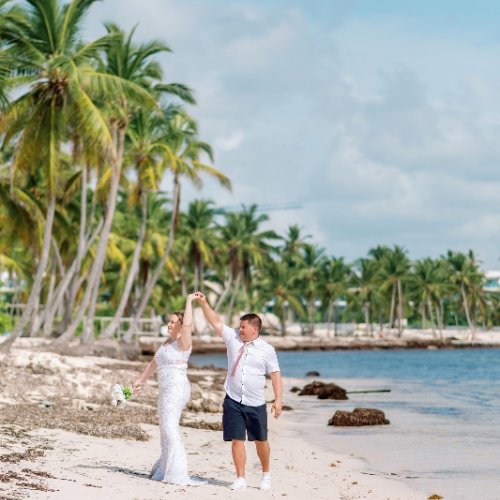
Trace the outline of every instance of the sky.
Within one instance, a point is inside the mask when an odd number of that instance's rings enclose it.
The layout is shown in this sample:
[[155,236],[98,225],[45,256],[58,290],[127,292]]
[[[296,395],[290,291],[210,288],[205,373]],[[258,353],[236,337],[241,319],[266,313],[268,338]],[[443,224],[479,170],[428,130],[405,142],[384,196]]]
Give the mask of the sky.
[[280,206],[293,202],[301,208],[269,211],[268,226],[283,235],[291,224],[299,225],[310,240],[324,248],[327,255],[344,256],[348,262],[367,255],[368,250],[380,244],[406,247],[411,258],[438,257],[450,249],[460,251],[474,250],[485,269],[500,269],[500,2],[485,0],[266,0],[106,0],[94,6],[87,20],[87,37],[103,34],[102,22],[111,20],[128,30],[137,24],[137,40],[161,39],[174,50],[161,58],[167,82],[182,82],[194,89],[198,104],[188,110],[199,121],[200,137],[214,147],[216,166],[230,177],[234,188],[230,193],[209,179],[201,191],[186,185],[183,194],[183,206],[198,197],[212,199],[218,206],[252,205]]

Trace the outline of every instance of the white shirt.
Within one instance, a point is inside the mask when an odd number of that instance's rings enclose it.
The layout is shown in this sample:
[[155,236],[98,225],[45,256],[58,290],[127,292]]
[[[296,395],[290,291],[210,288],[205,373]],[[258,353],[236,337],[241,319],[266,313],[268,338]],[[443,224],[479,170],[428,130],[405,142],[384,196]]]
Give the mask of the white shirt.
[[[253,341],[244,343],[240,337],[239,331],[224,325],[222,336],[227,348],[228,364],[228,372],[224,386],[229,397],[248,406],[260,406],[265,404],[264,392],[265,388],[265,375],[274,372],[280,371],[278,360],[274,347],[259,337]],[[246,347],[236,369],[234,376],[230,373],[239,356],[242,347]]]

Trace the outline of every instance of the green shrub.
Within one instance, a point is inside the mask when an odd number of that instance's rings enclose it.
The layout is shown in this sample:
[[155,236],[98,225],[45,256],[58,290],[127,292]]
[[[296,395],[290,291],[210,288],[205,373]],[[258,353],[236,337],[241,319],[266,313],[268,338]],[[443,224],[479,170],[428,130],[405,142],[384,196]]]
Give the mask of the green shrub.
[[14,322],[12,316],[8,314],[1,312],[0,313],[0,334],[6,333],[11,331],[14,325]]

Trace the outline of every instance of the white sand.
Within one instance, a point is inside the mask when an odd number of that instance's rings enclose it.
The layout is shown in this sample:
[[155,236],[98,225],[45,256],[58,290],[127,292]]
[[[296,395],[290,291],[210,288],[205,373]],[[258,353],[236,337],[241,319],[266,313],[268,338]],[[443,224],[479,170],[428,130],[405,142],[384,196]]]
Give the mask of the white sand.
[[[40,430],[32,433],[33,437],[46,439],[53,448],[36,465],[36,469],[50,472],[57,479],[50,479],[45,483],[56,492],[32,492],[30,498],[71,499],[150,499],[163,498],[166,494],[195,499],[218,498],[236,498],[287,497],[293,499],[355,499],[360,498],[383,499],[424,499],[425,495],[416,493],[397,481],[380,476],[362,474],[360,462],[313,448],[304,441],[293,437],[293,425],[284,421],[271,423],[270,439],[272,446],[272,467],[273,487],[270,492],[263,492],[258,489],[260,478],[260,469],[253,445],[248,447],[248,458],[247,475],[249,486],[246,491],[237,493],[230,491],[228,486],[234,477],[230,454],[230,445],[221,441],[220,432],[184,428],[183,432],[191,472],[210,481],[208,485],[196,487],[181,487],[148,480],[147,474],[152,463],[157,457],[159,448],[158,429],[154,426],[145,426],[152,439],[146,442],[102,439],[79,435],[57,430]],[[35,468],[34,464],[30,462],[23,466]]]
[[[273,498],[284,497],[292,499],[383,499],[398,500],[425,499],[428,495],[411,490],[408,486],[386,474],[367,471],[363,462],[350,457],[339,455],[335,450],[327,451],[308,442],[308,421],[301,420],[303,413],[285,412],[278,420],[269,419],[273,486],[270,492],[259,491],[260,467],[253,443],[247,443],[248,457],[247,470],[248,488],[242,492],[233,492],[227,488],[234,479],[234,474],[229,443],[224,443],[220,432],[188,428],[182,428],[191,473],[208,480],[210,484],[197,487],[181,487],[148,480],[148,473],[159,452],[159,430],[157,426],[143,425],[151,439],[146,442],[103,439],[56,430],[39,429],[30,433],[34,443],[44,443],[53,449],[47,450],[45,456],[33,462],[24,462],[15,466],[19,471],[25,467],[48,472],[56,478],[45,480],[45,484],[56,492],[31,491],[29,498],[76,499],[156,499],[171,495],[176,498],[206,499],[211,498]],[[332,431],[325,424],[324,433]],[[287,390],[292,381],[287,381]]]
[[[332,443],[333,429],[326,426],[324,411],[319,413],[311,402],[288,392],[291,385],[300,381],[286,380],[284,392],[285,403],[294,407],[296,411],[285,411],[278,420],[270,419],[271,469],[273,480],[272,491],[264,492],[259,490],[260,466],[253,444],[248,443],[247,475],[249,487],[243,492],[233,492],[227,487],[235,478],[231,457],[230,443],[223,443],[221,432],[182,427],[191,474],[208,479],[209,484],[198,487],[181,487],[148,480],[148,473],[160,450],[158,426],[143,425],[151,439],[145,442],[105,439],[58,430],[38,429],[29,433],[30,439],[21,437],[10,441],[15,443],[0,454],[16,451],[28,447],[45,447],[44,456],[16,464],[0,463],[0,473],[20,472],[24,469],[49,472],[54,478],[43,479],[43,483],[53,491],[41,491],[20,486],[14,481],[0,483],[0,497],[17,498],[42,498],[71,500],[84,499],[151,499],[188,497],[194,499],[221,498],[269,498],[286,497],[292,499],[378,499],[401,500],[426,499],[431,492],[417,492],[393,475],[392,464],[377,463],[377,471],[369,470],[365,461],[341,454],[327,447],[327,443]],[[114,361],[103,358],[71,358],[48,353],[16,349],[10,355],[13,366],[30,367],[37,373],[44,367],[44,374],[32,375],[33,383],[43,383],[35,389],[39,396],[50,397],[59,391],[56,381],[72,382],[74,391],[80,398],[86,395],[82,387],[97,386],[109,377],[107,368],[97,367]],[[3,403],[10,404],[15,393],[7,393],[4,386]],[[397,438],[389,439],[383,446],[397,447]],[[90,369],[85,380],[81,372],[85,366]],[[155,383],[150,381],[148,391],[155,391]],[[272,392],[269,387],[268,400],[272,399]],[[330,439],[321,440],[322,433]]]

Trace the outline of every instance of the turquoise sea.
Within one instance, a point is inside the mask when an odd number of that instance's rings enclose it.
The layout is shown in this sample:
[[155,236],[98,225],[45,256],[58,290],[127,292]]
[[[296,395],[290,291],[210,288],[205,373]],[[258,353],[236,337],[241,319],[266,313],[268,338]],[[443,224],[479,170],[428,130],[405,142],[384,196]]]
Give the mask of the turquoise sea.
[[[353,455],[365,462],[366,473],[398,477],[426,495],[437,493],[448,499],[500,499],[500,349],[457,349],[453,350],[422,350],[286,352],[278,353],[283,376],[304,379],[296,385],[306,383],[305,373],[310,370],[318,370],[321,380],[332,380],[348,390],[391,389],[388,393],[351,394],[348,401],[322,401],[308,397],[300,397],[287,391],[284,399],[296,409],[292,418],[300,418],[308,423],[309,438],[319,445],[346,455]],[[324,427],[326,422],[336,409],[352,409],[359,406],[380,408],[391,422],[388,426],[353,428]],[[225,354],[212,355],[193,355],[191,361],[198,365],[212,364],[226,368]]]

